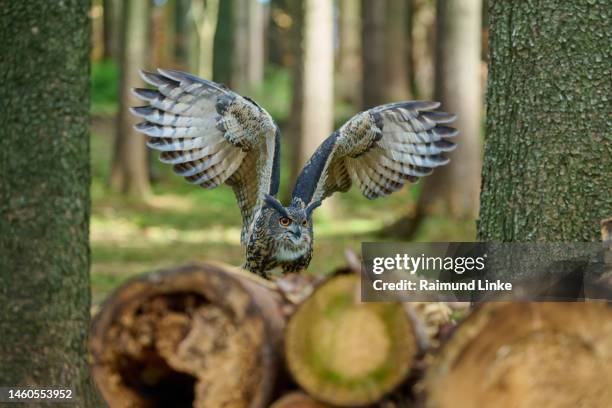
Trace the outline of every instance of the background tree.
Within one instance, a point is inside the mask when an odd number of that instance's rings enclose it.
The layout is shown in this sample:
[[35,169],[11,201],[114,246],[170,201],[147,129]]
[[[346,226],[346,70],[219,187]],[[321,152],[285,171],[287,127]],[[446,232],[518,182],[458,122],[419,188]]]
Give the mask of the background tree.
[[233,0],[233,20],[234,40],[232,44],[233,53],[232,58],[232,70],[231,87],[237,91],[244,93],[259,85],[263,79],[264,49],[264,16],[263,5],[260,1],[242,0]]
[[479,239],[501,241],[590,241],[599,239],[599,222],[612,213],[612,191],[610,187],[612,168],[612,142],[609,131],[610,63],[609,32],[610,7],[606,3],[581,0],[572,2],[541,1],[537,3],[517,4],[509,2],[490,2],[490,65],[487,103],[488,107],[479,228]]
[[121,4],[116,0],[103,0],[103,57],[107,59],[117,59],[119,52],[119,38]]
[[338,75],[337,81],[338,97],[342,100],[350,102],[355,106],[361,106],[361,96],[362,66],[361,55],[362,51],[361,46],[361,2],[353,0],[341,0],[339,6],[340,6],[339,19],[339,46],[337,68]]
[[2,145],[0,156],[0,299],[2,314],[0,320],[0,380],[3,385],[45,388],[52,386],[73,388],[78,399],[77,406],[97,406],[97,395],[90,379],[86,355],[86,344],[90,311],[88,234],[90,209],[89,124],[89,66],[90,37],[89,0],[68,0],[61,2],[35,0],[26,2],[5,2],[0,17],[0,76],[4,83],[0,90],[0,138]]
[[436,23],[436,2],[433,0],[409,0],[409,23],[411,41],[410,46],[410,62],[411,88],[414,94],[421,99],[429,99],[433,97],[434,91],[434,55],[436,47],[435,43]]
[[362,32],[363,50],[363,107],[368,108],[393,101],[409,99],[410,95],[408,66],[409,54],[409,34],[407,26],[408,11],[407,7],[408,3],[404,1],[384,0],[380,1],[363,1],[363,28]]
[[437,36],[435,78],[435,100],[442,102],[445,111],[457,113],[458,117],[453,125],[460,130],[457,149],[450,155],[451,163],[447,166],[436,170],[425,182],[419,201],[419,206],[425,211],[450,214],[453,218],[475,218],[478,211],[478,199],[480,184],[481,160],[481,137],[480,133],[481,99],[480,67],[481,63],[481,0],[437,0]]
[[362,92],[363,94],[362,101],[364,109],[369,108],[384,103],[385,99],[384,91],[385,75],[384,67],[385,63],[385,7],[386,0],[376,2],[364,0],[362,2],[362,57],[363,71]]
[[409,54],[410,38],[408,28],[408,1],[386,0],[385,9],[386,22],[385,25],[385,65],[384,63],[385,72],[384,95],[387,102],[411,99],[411,94],[409,84],[408,60]]
[[219,1],[218,20],[214,39],[213,80],[217,82],[222,83],[229,86],[231,81],[231,77],[233,54],[232,49],[234,41],[234,23],[233,19],[234,1]]
[[218,18],[219,0],[192,0],[190,8],[188,21],[190,26],[189,35],[190,42],[189,65],[190,72],[203,78],[211,79],[213,74],[213,55],[214,37]]
[[297,23],[301,32],[301,42],[298,48],[296,73],[294,79],[294,98],[290,118],[291,136],[294,141],[294,158],[291,165],[292,181],[297,178],[298,173],[322,141],[333,132],[333,3],[326,0],[308,0],[303,3],[303,9]]
[[125,0],[123,4],[122,19],[119,94],[119,107],[117,116],[114,152],[110,180],[110,185],[122,192],[137,197],[145,197],[150,194],[147,148],[144,141],[144,137],[133,130],[133,125],[138,121],[128,111],[129,106],[137,106],[141,102],[131,94],[131,88],[141,86],[142,82],[139,76],[139,70],[146,67],[148,29],[149,17],[149,0]]

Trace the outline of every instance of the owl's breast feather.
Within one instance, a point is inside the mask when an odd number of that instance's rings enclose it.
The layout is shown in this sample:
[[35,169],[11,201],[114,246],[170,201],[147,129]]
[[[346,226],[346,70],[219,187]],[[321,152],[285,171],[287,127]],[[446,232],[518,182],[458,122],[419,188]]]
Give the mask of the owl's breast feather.
[[308,250],[307,246],[305,246],[294,248],[289,248],[282,246],[277,250],[276,257],[277,261],[284,262],[294,261],[298,259],[306,254]]

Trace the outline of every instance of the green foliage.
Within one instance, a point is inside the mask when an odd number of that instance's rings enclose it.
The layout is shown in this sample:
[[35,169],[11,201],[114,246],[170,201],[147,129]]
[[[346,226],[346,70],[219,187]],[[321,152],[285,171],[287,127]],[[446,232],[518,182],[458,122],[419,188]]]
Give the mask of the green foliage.
[[117,113],[118,89],[118,79],[119,71],[117,65],[112,60],[100,60],[92,63],[91,74],[91,114],[97,116],[108,116]]
[[270,65],[265,68],[266,70],[263,84],[246,95],[253,99],[267,111],[281,125],[285,123],[288,119],[290,111],[292,97],[291,74],[290,69],[278,66]]

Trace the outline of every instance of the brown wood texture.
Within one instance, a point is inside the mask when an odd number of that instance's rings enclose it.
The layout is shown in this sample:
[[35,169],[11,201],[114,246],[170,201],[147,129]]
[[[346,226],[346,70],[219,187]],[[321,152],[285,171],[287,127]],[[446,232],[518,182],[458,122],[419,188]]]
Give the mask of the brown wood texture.
[[603,302],[573,303],[518,303],[493,302],[480,305],[460,324],[428,365],[423,387],[427,407],[535,407],[550,408],[582,406],[597,407],[612,406],[612,345],[612,307]]
[[92,369],[96,384],[111,407],[185,406],[204,407],[268,407],[276,390],[282,367],[282,333],[284,328],[283,299],[275,289],[275,285],[229,266],[207,263],[169,269],[135,278],[122,285],[104,304],[94,323],[91,337]]

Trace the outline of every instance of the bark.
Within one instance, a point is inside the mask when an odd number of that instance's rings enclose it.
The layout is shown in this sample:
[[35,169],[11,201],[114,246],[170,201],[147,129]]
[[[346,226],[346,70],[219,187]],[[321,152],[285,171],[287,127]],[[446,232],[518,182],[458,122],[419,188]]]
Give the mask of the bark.
[[140,102],[131,92],[131,88],[144,86],[139,76],[139,70],[145,68],[147,54],[149,11],[149,0],[128,0],[123,3],[123,15],[121,41],[121,54],[119,92],[120,96],[113,159],[110,178],[110,185],[125,194],[141,198],[150,195],[148,156],[144,136],[135,131],[132,126],[139,121],[128,112],[129,106],[139,106]]
[[247,79],[248,83],[251,88],[261,85],[264,77],[265,38],[265,26],[266,20],[265,5],[260,1],[249,1],[249,46]]
[[359,298],[359,277],[354,274],[335,276],[317,287],[313,294],[299,305],[296,311],[289,319],[285,333],[285,352],[288,368],[296,382],[315,399],[336,406],[362,406],[377,402],[406,379],[425,341],[423,329],[408,308],[400,303],[385,302],[362,303]]
[[171,63],[171,51],[173,47],[169,46],[169,41],[173,41],[173,37],[171,33],[173,26],[170,21],[172,9],[171,4],[163,4],[165,5],[153,7],[151,12],[150,29],[150,45],[148,48],[149,53],[148,60],[151,66],[156,67],[169,67]]
[[295,149],[292,164],[292,180],[296,179],[299,172],[316,149],[333,131],[333,39],[332,2],[324,0],[310,0],[304,3],[303,16],[303,23],[300,22],[302,32],[300,45],[297,54],[297,65],[293,83],[294,89],[294,99],[291,112],[291,126]]
[[[99,401],[89,374],[86,355],[86,345],[90,306],[88,233],[90,209],[89,126],[90,21],[88,17],[90,2],[85,0],[68,0],[61,2],[33,1],[24,2],[4,2],[0,16],[0,74],[3,84],[0,90],[0,145],[0,304],[0,383],[4,386],[72,388],[78,402],[75,406],[92,407]],[[30,402],[25,406],[41,406]]]
[[187,66],[189,55],[189,38],[188,29],[190,25],[189,19],[188,17],[191,0],[173,0],[175,5],[175,40],[174,55],[178,62],[183,66],[185,70],[189,68]]
[[578,400],[582,406],[603,407],[612,405],[612,389],[608,386],[612,381],[612,343],[608,340],[612,334],[612,307],[604,302],[582,303],[556,303],[492,302],[482,304],[476,309],[460,324],[435,356],[430,360],[423,386],[427,407],[514,407],[518,406],[551,408],[575,406]]
[[234,40],[232,50],[232,75],[231,84],[232,88],[241,93],[246,93],[260,85],[263,79],[264,49],[264,6],[259,1],[241,0],[233,0],[234,36]]
[[609,133],[609,114],[610,76],[609,55],[608,25],[610,9],[605,2],[580,1],[560,3],[554,1],[528,2],[520,5],[509,2],[490,2],[490,60],[487,102],[488,107],[479,228],[480,240],[511,241],[547,240],[552,241],[591,241],[599,239],[599,222],[610,215],[612,196],[609,182],[612,172],[612,143]]
[[338,72],[338,95],[341,100],[348,101],[357,107],[361,106],[362,67],[361,54],[361,5],[360,1],[350,0],[340,0],[339,28],[339,39]]
[[103,41],[104,45],[103,56],[106,59],[118,59],[119,51],[119,36],[121,3],[116,0],[103,0]]
[[411,93],[410,89],[408,68],[409,52],[408,17],[408,4],[402,1],[385,0],[381,1],[362,1],[363,11],[363,88],[363,105],[364,109],[390,102],[409,99]]
[[231,85],[233,54],[230,50],[232,49],[234,41],[234,18],[233,20],[234,5],[234,1],[220,1],[217,27],[214,39],[213,77],[214,82],[225,84],[229,87]]
[[455,113],[459,116],[452,125],[460,130],[457,149],[449,155],[451,162],[446,166],[435,170],[433,174],[426,179],[418,204],[423,209],[423,213],[443,213],[461,219],[477,217],[480,183],[481,161],[481,147],[480,122],[482,105],[480,76],[481,36],[481,0],[437,0],[437,40],[435,82],[435,100],[440,101],[445,111]]
[[363,95],[362,100],[364,109],[370,108],[386,102],[384,91],[385,91],[385,42],[385,10],[386,0],[381,2],[362,0],[362,6],[363,26],[362,35],[363,53],[362,57],[363,71]]
[[191,3],[189,15],[190,32],[189,36],[190,40],[189,67],[191,72],[203,78],[211,79],[213,75],[214,37],[218,19],[219,0],[196,0]]
[[262,407],[268,407],[279,380],[284,323],[283,298],[273,283],[258,278],[253,275],[222,264],[202,264],[170,269],[136,278],[123,285],[106,301],[94,323],[91,344],[93,359],[93,373],[99,388],[110,406],[127,406]]
[[406,100],[411,97],[408,68],[409,45],[408,22],[408,1],[402,1],[386,0],[385,48],[386,56],[384,63],[385,72],[384,97],[387,102]]
[[434,59],[436,22],[435,13],[435,2],[431,0],[412,0],[410,14],[410,35],[411,39],[410,58],[413,78],[412,89],[414,94],[420,99],[429,99],[433,97],[434,89],[433,85],[434,79]]

